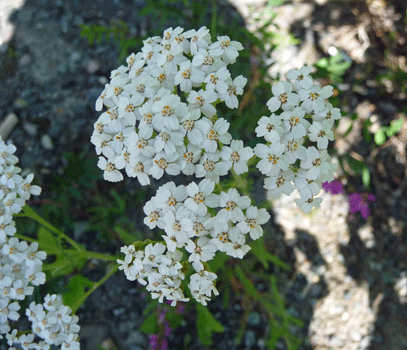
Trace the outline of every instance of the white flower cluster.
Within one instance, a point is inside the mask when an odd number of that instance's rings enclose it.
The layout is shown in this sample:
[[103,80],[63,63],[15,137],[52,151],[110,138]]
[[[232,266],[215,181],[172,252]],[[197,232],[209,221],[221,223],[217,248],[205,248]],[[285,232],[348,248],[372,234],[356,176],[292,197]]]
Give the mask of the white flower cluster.
[[[173,306],[179,301],[188,301],[180,287],[181,281],[185,276],[180,261],[183,255],[179,249],[184,248],[190,254],[188,260],[192,265],[196,273],[191,276],[189,288],[193,297],[205,306],[212,293],[219,295],[214,283],[217,275],[206,270],[202,263],[213,259],[217,251],[224,251],[227,255],[242,259],[251,248],[245,244],[246,240],[245,234],[249,233],[252,240],[257,239],[263,235],[263,230],[260,225],[264,224],[269,220],[270,216],[265,209],[259,209],[250,205],[250,198],[246,196],[240,196],[237,190],[232,188],[226,193],[221,191],[220,195],[213,194],[215,183],[207,178],[198,183],[192,182],[187,186],[181,185],[177,187],[173,182],[167,183],[159,188],[155,196],[145,204],[144,209],[146,216],[144,223],[152,229],[156,227],[163,229],[166,233],[163,237],[166,243],[149,244],[144,251],[136,251],[134,246],[123,247],[121,251],[126,254],[125,260],[118,260],[128,279],[133,280],[137,279],[143,286],[147,284],[144,278],[148,278],[148,283],[147,289],[152,292],[152,298],[158,298],[161,303],[164,297],[173,301]],[[214,217],[209,213],[208,208],[221,208]]]
[[[273,97],[266,103],[271,113],[270,117],[264,116],[259,120],[256,130],[257,136],[266,138],[267,144],[257,144],[254,150],[256,156],[262,158],[256,166],[266,177],[264,186],[268,191],[268,196],[276,198],[283,193],[290,196],[295,187],[299,191],[301,198],[296,200],[296,204],[305,212],[309,212],[313,206],[319,207],[323,199],[314,197],[320,192],[323,182],[332,181],[337,164],[333,163],[326,150],[329,140],[333,140],[332,127],[335,119],[341,119],[340,110],[332,106],[327,100],[333,94],[333,87],[328,85],[322,88],[315,84],[309,74],[312,68],[304,66],[299,70],[290,70],[286,77],[294,82],[280,81],[272,87]],[[317,142],[317,147],[312,146],[307,148],[303,146],[306,137],[313,142]],[[281,108],[281,113],[275,113]],[[311,118],[311,124],[306,118]],[[294,167],[299,163],[299,168]]]
[[[130,55],[127,59],[128,66],[122,66],[111,72],[111,79],[96,102],[96,110],[101,111],[104,105],[108,108],[97,120],[91,140],[99,157],[98,167],[104,170],[104,180],[116,182],[123,180],[123,174],[119,171],[123,169],[129,177],[136,177],[143,186],[150,183],[149,175],[158,180],[165,174],[176,175],[181,173],[209,179],[216,182],[233,167],[237,174],[247,171],[247,161],[254,153],[249,147],[243,148],[243,141],[232,141],[230,147],[218,147],[230,144],[231,136],[228,131],[229,124],[224,118],[216,119],[215,104],[224,101],[228,108],[238,108],[237,95],[241,95],[247,79],[242,76],[232,79],[226,65],[235,62],[239,50],[243,49],[242,45],[226,36],[218,36],[217,41],[212,43],[209,29],[202,27],[197,31],[193,29],[185,32],[182,27],[165,29],[162,37],[153,37],[144,41],[144,46],[139,53]],[[178,95],[179,91],[184,97],[184,102]]]
[[[24,300],[26,296],[33,294],[34,286],[44,285],[46,277],[42,270],[43,261],[46,257],[46,253],[38,250],[38,242],[29,243],[12,236],[16,233],[15,223],[12,216],[19,213],[31,195],[38,195],[42,192],[39,186],[31,185],[34,176],[30,173],[25,179],[18,175],[22,170],[16,166],[18,159],[14,154],[17,148],[13,145],[6,145],[0,137],[0,269],[0,333],[6,335],[9,347],[18,344],[25,350],[31,349],[48,350],[52,344],[58,345],[63,344],[62,349],[79,349],[79,342],[77,347],[69,347],[69,343],[75,346],[75,342],[79,326],[74,325],[77,321],[76,316],[69,316],[70,308],[63,306],[60,298],[55,295],[46,297],[45,300],[47,304],[46,309],[54,313],[39,312],[42,305],[31,304],[33,314],[28,315],[28,308],[26,312],[33,324],[32,330],[34,334],[17,336],[17,329],[11,330],[8,320],[15,321],[19,320],[20,301]],[[34,343],[35,334],[46,340]],[[58,307],[52,309],[54,303]],[[0,335],[0,340],[4,337]]]

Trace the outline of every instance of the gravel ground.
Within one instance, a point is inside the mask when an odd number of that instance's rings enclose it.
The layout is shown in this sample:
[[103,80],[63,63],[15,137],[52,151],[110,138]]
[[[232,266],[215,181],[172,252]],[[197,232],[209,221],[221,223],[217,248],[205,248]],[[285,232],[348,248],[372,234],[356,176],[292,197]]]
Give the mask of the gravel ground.
[[[269,239],[273,252],[293,268],[290,273],[282,274],[280,288],[284,293],[290,313],[304,321],[306,327],[292,330],[303,340],[302,350],[342,349],[395,350],[407,348],[407,285],[406,254],[407,250],[406,153],[407,133],[405,128],[380,147],[372,149],[360,136],[361,123],[356,122],[351,133],[334,144],[340,154],[353,153],[364,159],[372,172],[372,191],[378,200],[372,206],[373,213],[366,222],[359,214],[350,214],[346,196],[323,193],[323,205],[311,215],[304,215],[296,207],[291,196],[273,202],[274,216]],[[46,189],[49,174],[63,172],[62,152],[82,149],[88,145],[96,115],[94,104],[112,70],[118,67],[117,48],[113,43],[90,46],[79,35],[79,24],[99,23],[108,25],[110,20],[124,20],[134,33],[147,31],[151,24],[136,15],[145,5],[144,1],[116,0],[112,1],[2,0],[0,4],[0,92],[0,115],[2,120],[13,114],[18,118],[18,124],[9,137],[17,147],[21,167],[35,172],[37,181]],[[269,71],[272,76],[304,63],[313,64],[334,45],[353,63],[340,88],[346,99],[343,110],[348,114],[357,113],[361,121],[373,117],[372,133],[380,124],[389,125],[389,121],[405,115],[399,111],[405,105],[406,95],[401,88],[405,82],[388,82],[389,88],[382,92],[373,78],[385,68],[383,51],[390,46],[383,34],[400,28],[400,15],[407,9],[389,1],[378,7],[357,3],[324,3],[320,1],[286,4],[278,8],[277,21],[281,31],[288,31],[303,40],[300,46],[288,45],[272,55],[277,64]],[[116,274],[91,296],[78,312],[80,318],[82,349],[92,350],[102,343],[107,350],[113,345],[122,350],[144,350],[149,348],[148,336],[138,331],[145,306],[143,288],[125,279],[124,274]],[[241,297],[235,296],[228,308],[223,309],[220,298],[214,298],[209,307],[225,327],[225,333],[214,335],[216,349],[233,349],[239,320],[243,313]],[[247,329],[240,349],[263,349],[267,326],[261,311],[255,308],[250,315]],[[191,333],[193,340],[190,349],[208,349],[197,342],[193,315],[185,315],[184,325],[170,336],[169,349],[181,349],[182,334]],[[250,7],[262,13],[262,2],[233,0],[236,9],[226,9],[247,19]],[[388,65],[395,64],[405,71],[405,62],[397,58],[405,54],[402,43],[393,42]],[[96,279],[103,275],[103,266],[93,262],[87,268],[88,273]],[[345,117],[337,130],[342,135],[352,119]],[[346,184],[354,192],[362,190],[360,180]],[[363,84],[354,84],[357,76],[363,77]]]

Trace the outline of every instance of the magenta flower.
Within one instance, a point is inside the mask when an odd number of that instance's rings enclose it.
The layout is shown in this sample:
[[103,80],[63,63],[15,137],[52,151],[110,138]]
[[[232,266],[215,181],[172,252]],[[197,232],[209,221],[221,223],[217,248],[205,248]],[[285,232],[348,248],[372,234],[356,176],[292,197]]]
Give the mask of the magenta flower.
[[376,199],[374,195],[369,193],[370,194],[364,194],[354,193],[349,195],[348,199],[350,206],[350,212],[352,213],[361,212],[361,213],[365,220],[370,215],[369,202],[370,201],[375,201]]
[[339,194],[344,192],[343,186],[341,182],[339,180],[335,180],[331,182],[326,182],[322,183],[322,188],[327,191],[333,194]]

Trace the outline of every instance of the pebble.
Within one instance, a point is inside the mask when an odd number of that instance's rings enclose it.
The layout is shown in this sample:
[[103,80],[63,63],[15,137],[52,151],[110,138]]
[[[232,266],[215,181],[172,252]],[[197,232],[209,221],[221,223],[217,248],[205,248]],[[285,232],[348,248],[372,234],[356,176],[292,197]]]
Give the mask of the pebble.
[[256,336],[254,331],[250,330],[249,330],[245,332],[244,341],[244,343],[246,347],[250,348],[255,344],[256,340]]
[[261,317],[259,313],[257,312],[251,312],[248,318],[248,324],[254,326],[256,326],[260,324],[261,322]]
[[24,130],[30,135],[33,136],[35,136],[37,133],[38,126],[35,124],[28,122],[24,122],[23,125]]
[[45,134],[41,136],[41,144],[44,149],[48,150],[52,150],[54,148],[52,140],[49,135]]

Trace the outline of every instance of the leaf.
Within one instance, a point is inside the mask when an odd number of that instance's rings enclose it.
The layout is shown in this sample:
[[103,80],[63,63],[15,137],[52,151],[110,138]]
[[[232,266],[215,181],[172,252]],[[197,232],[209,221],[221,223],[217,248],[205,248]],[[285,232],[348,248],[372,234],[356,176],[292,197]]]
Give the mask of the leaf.
[[70,279],[68,285],[65,287],[69,290],[67,292],[63,293],[62,297],[63,297],[64,304],[72,308],[82,297],[86,292],[85,287],[92,288],[94,284],[91,280],[81,275],[75,275]]
[[46,252],[47,254],[51,254],[52,255],[61,252],[59,243],[52,233],[46,228],[42,226],[38,229],[38,241],[40,248]]
[[117,225],[114,229],[114,230],[120,237],[122,241],[125,245],[129,245],[133,243],[134,243],[136,237],[128,232],[122,228],[118,226]]
[[385,127],[380,127],[378,131],[374,134],[374,140],[376,144],[380,146],[381,145],[386,141],[386,137],[385,133],[386,129]]
[[368,189],[370,188],[370,172],[368,168],[369,167],[365,167],[362,171],[362,181],[365,187]]
[[261,262],[265,268],[266,269],[268,269],[268,262],[266,257],[266,253],[265,246],[263,241],[263,237],[260,237],[260,238],[250,243],[251,248],[250,252],[255,255],[259,262]]
[[158,324],[158,317],[156,312],[153,312],[145,319],[139,328],[140,331],[147,334],[155,334],[159,333],[160,328]]
[[208,261],[208,264],[211,270],[211,271],[215,272],[225,265],[224,264],[228,259],[228,255],[225,254],[227,253],[222,252],[218,252],[216,255],[216,259],[211,259],[213,260]]
[[224,328],[222,324],[218,322],[211,312],[208,309],[208,308],[197,302],[197,320],[198,336],[201,343],[208,346],[212,345],[212,332],[220,333],[224,332]]
[[390,126],[387,128],[386,133],[388,137],[390,137],[394,135],[400,131],[403,125],[403,118],[399,118],[398,120],[394,121],[392,121]]

